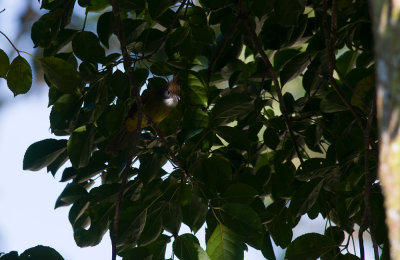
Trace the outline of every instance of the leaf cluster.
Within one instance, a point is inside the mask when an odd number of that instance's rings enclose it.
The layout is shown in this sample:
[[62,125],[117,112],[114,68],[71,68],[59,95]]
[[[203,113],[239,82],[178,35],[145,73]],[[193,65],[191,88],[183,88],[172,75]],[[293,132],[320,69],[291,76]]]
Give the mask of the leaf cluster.
[[[124,34],[128,48],[136,87],[161,88],[171,76],[179,73],[181,89],[180,103],[158,127],[165,137],[163,143],[151,127],[143,129],[136,153],[140,166],[133,166],[126,159],[126,151],[116,155],[107,153],[107,144],[121,127],[135,99],[133,87],[126,73],[119,68],[125,58],[113,50],[110,39],[118,35],[118,24],[110,8],[114,1],[94,0],[77,2],[85,11],[98,13],[95,31],[77,29],[70,25],[75,0],[42,0],[42,8],[49,10],[32,27],[32,40],[36,47],[43,48],[44,57],[40,59],[49,89],[50,129],[60,139],[48,139],[32,144],[25,154],[24,169],[36,171],[45,167],[54,175],[68,159],[73,166],[63,169],[61,180],[67,185],[56,201],[56,207],[71,206],[69,216],[77,246],[96,246],[107,231],[113,232],[115,207],[121,187],[121,173],[128,163],[129,179],[123,190],[116,243],[118,254],[125,259],[164,259],[166,246],[172,241],[174,254],[180,259],[241,259],[248,246],[258,249],[268,259],[276,259],[271,242],[286,249],[286,259],[359,259],[349,252],[349,242],[356,225],[373,230],[377,244],[386,252],[388,246],[380,184],[374,181],[377,162],[377,144],[376,120],[373,114],[375,67],[367,1],[338,1],[337,10],[328,10],[323,1],[314,0],[248,1],[219,0],[183,1],[119,0]],[[309,233],[293,239],[293,230],[305,214],[313,220],[320,214],[327,222],[325,234]],[[206,224],[206,250],[200,247],[198,239],[192,234],[178,234],[183,222],[195,233]],[[168,173],[163,167],[169,159],[180,167]],[[336,33],[333,49],[328,46],[330,33]],[[337,32],[329,32],[333,19],[337,19]],[[367,225],[365,214],[370,216],[374,225]],[[366,200],[372,210],[365,213]],[[349,235],[349,241],[344,241],[345,233]]]

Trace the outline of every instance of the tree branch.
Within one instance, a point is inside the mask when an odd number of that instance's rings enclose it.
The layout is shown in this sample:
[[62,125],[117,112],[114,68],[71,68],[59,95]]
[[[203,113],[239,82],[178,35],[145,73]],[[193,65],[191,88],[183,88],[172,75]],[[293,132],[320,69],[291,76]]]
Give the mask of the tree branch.
[[121,11],[119,5],[118,0],[113,0],[112,9],[114,16],[115,22],[118,32],[118,38],[120,42],[120,46],[123,58],[124,68],[128,76],[130,84],[133,89],[134,94],[138,109],[137,127],[132,141],[132,145],[129,150],[127,154],[127,158],[125,167],[121,174],[121,183],[117,201],[116,200],[115,212],[113,222],[113,229],[110,233],[112,245],[112,260],[116,260],[117,252],[117,246],[116,246],[119,222],[120,209],[125,188],[127,182],[133,159],[135,150],[140,136],[140,132],[142,123],[143,113],[143,106],[140,95],[140,88],[137,84],[134,78],[131,67],[132,62],[126,46],[126,40],[121,19],[120,14]]
[[186,170],[170,148],[168,143],[165,137],[160,129],[148,115],[145,115],[147,120],[151,126],[155,131],[157,135],[158,135],[166,150],[174,164],[175,164],[181,169],[184,180],[186,181],[191,178],[190,177]]
[[151,53],[140,58],[137,60],[142,60],[149,59],[153,56],[158,53],[158,52],[164,45],[168,39],[173,26],[176,23],[179,13],[184,6],[187,0],[183,0],[175,13],[175,14],[171,23],[168,27],[163,37],[163,38],[157,48],[152,51]]
[[268,57],[265,53],[261,44],[258,39],[257,35],[254,29],[251,24],[247,14],[242,10],[243,14],[242,15],[242,19],[243,19],[248,30],[251,36],[251,38],[259,54],[260,54],[268,72],[270,75],[275,86],[277,93],[280,107],[286,126],[288,130],[294,146],[296,152],[301,164],[303,164],[303,159],[300,150],[296,141],[296,139],[287,111],[283,98],[282,91],[277,75]]
[[327,2],[329,0],[324,0],[323,5],[324,12],[322,18],[323,30],[325,37],[325,44],[328,51],[328,71],[329,75],[328,75],[331,86],[334,88],[339,97],[343,103],[349,110],[352,114],[356,121],[358,125],[361,129],[364,129],[362,121],[360,117],[346,98],[344,93],[339,87],[333,75],[334,70],[336,61],[335,52],[336,37],[337,25],[337,16],[338,4],[337,0],[332,0],[331,13],[331,27],[329,28],[327,21],[327,13],[328,9]]
[[358,236],[359,244],[360,254],[360,258],[361,260],[365,260],[364,242],[363,237],[363,233],[365,230],[365,224],[366,214],[365,210],[364,212],[360,228],[359,229]]
[[216,62],[222,53],[227,43],[228,43],[237,27],[240,21],[240,16],[237,16],[234,22],[227,33],[225,34],[223,39],[219,47],[213,57],[208,68],[206,76],[206,81],[208,85],[210,78],[212,72],[213,72]]

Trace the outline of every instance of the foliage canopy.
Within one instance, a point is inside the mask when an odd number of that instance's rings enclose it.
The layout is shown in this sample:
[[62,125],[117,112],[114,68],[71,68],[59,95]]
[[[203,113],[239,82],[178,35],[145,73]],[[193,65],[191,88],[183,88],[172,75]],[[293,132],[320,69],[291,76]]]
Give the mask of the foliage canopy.
[[[28,148],[24,160],[24,169],[36,171],[45,167],[53,176],[68,159],[73,165],[62,170],[61,179],[67,185],[56,201],[56,207],[70,206],[69,218],[77,245],[81,247],[98,245],[107,230],[112,233],[116,252],[125,259],[165,259],[166,244],[173,243],[174,254],[180,259],[243,259],[243,252],[250,246],[260,250],[267,259],[276,259],[271,242],[286,250],[286,259],[359,259],[351,253],[349,240],[358,224],[361,236],[366,229],[370,232],[376,252],[379,245],[384,260],[388,247],[382,196],[379,182],[375,182],[377,166],[377,132],[374,103],[375,83],[375,68],[372,33],[367,1],[325,0],[202,0],[198,1],[150,0],[79,0],[77,4],[98,15],[79,28],[70,24],[76,0],[41,0],[41,7],[49,11],[32,25],[31,37],[35,46],[44,50],[40,61],[49,90],[50,122],[51,130],[58,138],[39,141]],[[179,74],[181,89],[180,103],[158,127],[146,127],[140,134],[133,147],[115,156],[106,152],[108,142],[122,126],[130,108],[137,99],[138,88],[161,88],[174,74]],[[25,60],[19,55],[10,65],[7,55],[0,51],[0,76],[5,78],[15,95],[25,93],[32,82]],[[327,220],[325,234],[308,233],[293,240],[293,229],[305,215],[312,219],[320,215]],[[178,234],[183,222],[195,233],[206,223],[206,249],[201,248],[198,239],[192,234]],[[171,173],[162,168],[168,160],[176,166]],[[132,148],[141,166],[132,166]],[[121,48],[115,49],[111,39],[120,38]]]

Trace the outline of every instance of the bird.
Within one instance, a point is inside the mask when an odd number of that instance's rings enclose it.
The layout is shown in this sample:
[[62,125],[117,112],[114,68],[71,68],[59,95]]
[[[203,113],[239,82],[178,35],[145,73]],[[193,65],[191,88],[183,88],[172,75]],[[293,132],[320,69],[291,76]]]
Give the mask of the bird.
[[[143,91],[141,98],[145,115],[143,115],[140,130],[150,125],[148,118],[154,123],[157,124],[164,120],[177,105],[179,101],[180,90],[179,79],[178,75],[175,75],[172,80],[167,83],[167,85],[161,88],[153,89],[147,89]],[[117,154],[127,149],[132,142],[134,134],[137,128],[138,116],[138,110],[137,105],[135,102],[130,109],[121,129],[113,136],[106,147],[106,152],[114,154]]]

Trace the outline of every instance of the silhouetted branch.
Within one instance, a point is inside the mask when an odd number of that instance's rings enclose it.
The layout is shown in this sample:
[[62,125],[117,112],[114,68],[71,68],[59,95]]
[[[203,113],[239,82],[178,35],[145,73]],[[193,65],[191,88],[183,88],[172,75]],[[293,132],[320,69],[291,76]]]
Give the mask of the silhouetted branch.
[[278,97],[280,107],[286,126],[288,130],[294,146],[296,152],[301,164],[303,164],[303,159],[301,155],[300,150],[296,141],[296,139],[287,111],[284,101],[281,87],[279,82],[278,77],[268,57],[265,53],[261,44],[258,39],[256,32],[252,26],[246,13],[242,9],[242,17],[247,28],[251,36],[252,41],[261,57],[265,65],[268,72],[271,77],[276,89]]
[[145,115],[147,120],[151,126],[155,131],[157,135],[158,135],[160,139],[171,159],[174,164],[179,167],[182,172],[183,177],[185,181],[191,178],[181,163],[170,148],[168,143],[164,135],[157,125],[154,122],[148,115]]
[[160,43],[157,47],[157,48],[153,50],[150,54],[141,57],[137,60],[142,60],[149,59],[153,56],[158,53],[158,52],[164,45],[168,39],[169,37],[169,35],[172,29],[174,24],[176,23],[179,13],[183,7],[184,7],[187,0],[185,0],[181,2],[181,4],[176,11],[172,21],[170,25],[168,27]]
[[338,5],[337,0],[332,0],[331,15],[331,27],[329,28],[327,21],[327,10],[328,12],[327,0],[324,0],[323,5],[324,12],[322,18],[323,29],[325,37],[325,44],[328,51],[328,73],[329,81],[332,86],[345,106],[347,107],[354,117],[358,125],[362,129],[364,129],[362,121],[360,117],[346,98],[344,93],[339,87],[333,75],[334,70],[336,61],[335,54],[336,35],[337,27],[337,13]]
[[234,22],[227,33],[225,34],[221,43],[219,47],[213,57],[208,68],[206,76],[206,81],[208,85],[210,78],[212,72],[213,72],[216,62],[219,58],[227,43],[228,43],[237,27],[240,21],[240,17],[238,15],[235,20]]
[[115,23],[118,31],[118,38],[120,42],[120,46],[123,58],[124,68],[128,76],[129,81],[134,93],[135,98],[138,109],[138,116],[137,125],[132,142],[132,145],[129,149],[126,160],[126,164],[121,174],[121,183],[117,201],[116,200],[115,212],[113,222],[113,229],[110,233],[111,240],[112,244],[112,260],[116,260],[117,252],[116,246],[119,222],[120,208],[122,201],[123,195],[128,178],[135,150],[140,136],[140,132],[142,123],[143,113],[143,106],[140,95],[140,88],[137,84],[134,78],[131,67],[132,62],[126,46],[126,40],[121,19],[120,14],[120,10],[118,0],[113,0],[113,4],[112,4]]

